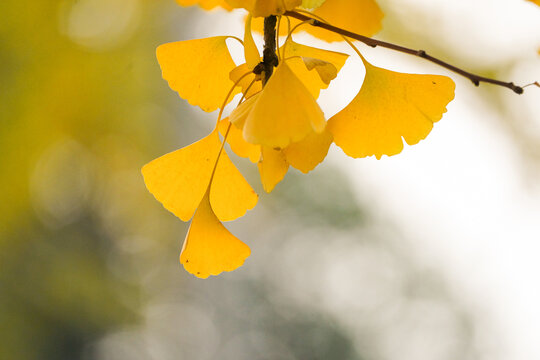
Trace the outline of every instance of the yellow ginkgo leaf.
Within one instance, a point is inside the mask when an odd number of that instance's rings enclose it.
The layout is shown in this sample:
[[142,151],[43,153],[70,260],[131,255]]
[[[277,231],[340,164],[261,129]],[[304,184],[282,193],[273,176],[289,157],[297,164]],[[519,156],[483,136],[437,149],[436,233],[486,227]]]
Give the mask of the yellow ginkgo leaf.
[[200,278],[206,278],[212,275],[217,275],[225,271],[232,271],[243,265],[243,264],[250,254],[250,250],[248,246],[233,235],[225,228],[213,211],[209,199],[208,194],[205,194],[194,216],[184,243],[180,257],[180,261],[183,265],[186,271]]
[[[226,44],[227,36],[209,38],[176,42],[160,45],[157,49],[157,58],[162,70],[162,77],[168,81],[170,87],[191,104],[199,106],[203,110],[209,112],[216,110],[221,106],[224,100],[224,94],[227,94],[233,84],[229,78],[229,74],[236,66],[230,54]],[[236,88],[229,100],[238,92]]]
[[[380,31],[382,27],[382,20],[384,15],[375,0],[326,0],[321,6],[314,11],[315,15],[319,16],[330,23],[343,29],[365,36],[371,36]],[[302,28],[310,34],[318,38],[329,42],[338,41],[343,41],[343,38],[339,35],[321,28],[311,26]]]
[[288,147],[283,150],[286,160],[290,165],[306,174],[313,169],[324,160],[333,141],[333,137],[329,131],[326,130],[320,134],[314,133],[309,134],[306,138],[299,142],[290,144]]
[[262,147],[262,156],[261,160],[258,164],[258,167],[263,187],[266,192],[270,193],[280,181],[282,181],[288,170],[289,166],[282,151],[273,149],[268,147]]
[[349,55],[343,53],[326,50],[305,45],[295,42],[291,39],[288,39],[285,45],[280,48],[283,53],[284,50],[284,57],[287,58],[296,56],[310,58],[319,59],[332,64],[333,64],[339,72],[344,65]]
[[[165,155],[145,165],[142,170],[146,187],[164,207],[184,221],[188,221],[193,215],[203,196],[207,191],[210,181],[221,147],[218,131],[214,130],[210,135],[191,145]],[[223,150],[219,159],[210,193],[210,197],[214,211],[222,221],[230,221],[242,216],[256,205],[258,197],[230,160]]]
[[[320,133],[325,129],[326,123],[323,112],[309,91],[290,69],[286,61],[282,61],[257,98],[251,109],[243,127],[243,135],[245,140],[253,144],[264,145],[273,148],[284,148],[292,142],[300,141],[313,131]],[[230,122],[234,122],[232,113]]]
[[254,208],[258,200],[258,196],[224,151],[223,151],[219,159],[216,169],[214,177],[210,186],[210,200],[214,212],[221,221],[232,221],[244,215],[249,210]]
[[540,0],[528,0],[530,1],[539,6],[540,6]]
[[328,130],[334,135],[334,141],[348,155],[356,158],[374,155],[379,159],[384,155],[390,156],[400,153],[403,148],[403,138],[410,145],[416,144],[427,136],[433,127],[433,123],[441,119],[447,105],[454,97],[455,83],[446,76],[410,74],[399,73],[376,67],[364,60],[366,71],[365,79],[360,91],[350,104],[328,121]]
[[[328,64],[328,69],[335,69],[335,75],[339,72],[344,65],[348,57],[347,54],[320,49],[297,43],[289,39],[281,48],[285,58],[300,57],[303,59],[318,59],[312,61],[321,61]],[[314,63],[308,65],[299,59],[289,59],[289,66],[294,73],[302,82],[311,93],[314,98],[318,98],[321,89],[327,89],[330,82],[329,78],[333,76],[321,68],[315,67],[316,71],[311,71],[314,67],[310,68]],[[319,71],[322,71],[325,80],[322,79]],[[308,64],[311,61],[307,60]]]
[[322,81],[326,84],[330,84],[330,82],[336,78],[338,72],[336,67],[332,64],[323,60],[307,57],[301,57],[307,69],[311,71],[311,70],[315,69],[319,76]]
[[302,0],[226,0],[228,4],[234,8],[243,8],[249,11],[253,17],[267,17],[271,15],[278,15],[282,14],[286,11],[294,9],[302,4]]
[[258,145],[254,145],[249,143],[244,140],[242,134],[242,130],[236,126],[233,125],[229,127],[230,123],[228,119],[222,119],[219,124],[218,127],[221,134],[223,137],[227,133],[227,129],[229,129],[226,142],[228,142],[233,152],[237,155],[244,158],[248,158],[251,162],[255,163],[259,162],[261,154],[261,147]]
[[210,10],[214,8],[219,6],[227,10],[232,10],[232,8],[223,0],[176,0],[176,2],[180,5],[185,7],[189,6],[198,5],[202,8],[206,10]]
[[244,52],[246,63],[249,69],[249,70],[253,70],[260,61],[260,55],[256,45],[253,38],[251,28],[252,16],[248,15],[246,19],[245,27],[244,40]]
[[250,71],[247,64],[243,64],[238,66],[232,70],[229,76],[233,84],[238,82],[238,86],[242,89],[242,93],[244,94],[247,99],[251,97],[262,90],[262,83],[260,79],[260,75],[256,75],[252,73],[246,76],[243,76]]
[[[322,18],[333,25],[346,30],[366,36],[371,36],[380,31],[382,27],[382,20],[384,15],[375,0],[326,0],[321,6],[313,11],[313,14]],[[328,42],[343,41],[343,38],[339,35],[315,26],[306,25],[300,26],[299,30],[304,31],[318,38]],[[253,21],[253,29],[259,32],[263,32],[263,22],[260,18]],[[287,36],[287,26],[280,26],[280,36]],[[291,28],[299,24],[301,21],[290,17],[291,24]]]
[[230,122],[240,129],[243,129],[245,122],[247,119],[258,99],[261,93],[257,93],[242,103],[235,109],[231,112],[229,119]]
[[312,10],[317,8],[321,6],[325,1],[326,0],[303,0],[302,2],[302,6],[303,8]]

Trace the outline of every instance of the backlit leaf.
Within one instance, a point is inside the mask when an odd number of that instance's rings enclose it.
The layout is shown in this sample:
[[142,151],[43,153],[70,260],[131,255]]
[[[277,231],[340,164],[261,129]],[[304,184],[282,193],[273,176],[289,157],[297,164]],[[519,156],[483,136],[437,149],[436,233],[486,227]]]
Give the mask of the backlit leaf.
[[313,169],[324,160],[333,141],[333,137],[329,131],[326,130],[320,134],[314,133],[309,134],[306,138],[299,142],[290,144],[288,147],[283,150],[286,160],[290,165],[306,174]]
[[258,99],[261,93],[257,93],[240,104],[237,108],[233,110],[228,120],[233,124],[239,129],[243,129],[245,122],[247,119]]
[[315,69],[319,76],[322,81],[326,84],[330,84],[331,81],[337,77],[337,68],[332,64],[328,62],[318,59],[307,57],[301,57],[307,69],[311,71],[311,70]]
[[[214,130],[211,134],[195,143],[154,160],[143,167],[142,171],[147,188],[163,206],[184,221],[188,221],[193,215],[203,196],[207,191],[214,166],[216,162],[221,145],[217,130]],[[246,211],[252,209],[257,201],[257,196],[247,182],[232,163],[224,151],[220,157],[210,194],[213,209],[217,216],[223,221],[233,220],[244,215]]]
[[[317,59],[330,64],[335,67],[336,75],[344,65],[349,55],[343,53],[335,52],[312,47],[297,43],[289,39],[286,44],[281,49],[285,58],[297,57]],[[304,61],[300,61],[300,59],[290,59],[288,62],[289,66],[293,72],[308,89],[314,98],[318,98],[321,89],[325,89],[328,88],[329,82],[324,81],[320,76],[318,71],[310,71]],[[328,80],[329,76],[324,79]]]
[[[247,117],[243,129],[244,139],[250,143],[263,145],[273,148],[284,148],[292,142],[297,142],[303,139],[312,131],[321,133],[326,125],[324,114],[308,90],[294,74],[284,60],[276,69],[275,72],[259,95]],[[234,123],[232,115],[230,120]]]
[[[191,104],[199,106],[205,111],[210,112],[219,108],[223,103],[225,94],[229,91],[233,84],[229,78],[229,74],[236,66],[230,54],[226,44],[227,36],[215,37],[169,43],[161,45],[157,48],[157,58],[162,70],[162,77],[168,81],[170,87]],[[238,92],[236,88],[229,100]]]
[[[375,0],[326,0],[322,6],[316,9],[314,13],[330,23],[343,29],[366,36],[371,36],[380,31],[382,27],[382,20],[384,15]],[[302,29],[320,39],[330,42],[339,41],[343,41],[343,38],[339,35],[317,27],[307,26]]]
[[356,158],[374,155],[379,159],[384,155],[390,156],[400,153],[403,148],[403,138],[410,145],[416,144],[427,136],[433,127],[433,123],[439,121],[446,110],[446,106],[454,97],[455,83],[446,76],[410,74],[399,73],[376,67],[364,61],[366,68],[366,77],[360,91],[350,104],[328,121],[328,130],[333,134],[335,143],[348,155]]
[[212,275],[217,275],[224,271],[232,271],[243,265],[245,261],[250,254],[250,250],[248,246],[233,235],[225,228],[213,211],[209,200],[208,193],[203,198],[194,216],[184,243],[180,257],[180,261],[183,265],[186,271],[200,278],[206,278]]
[[[244,158],[248,158],[251,162],[255,163],[259,162],[261,154],[261,149],[260,145],[254,145],[247,142],[243,139],[242,130],[236,126],[232,125],[229,130],[227,140],[233,152],[237,155]],[[222,136],[225,136],[230,123],[228,119],[222,119],[219,124],[219,130]]]
[[262,90],[262,83],[260,80],[260,76],[252,73],[242,78],[245,74],[249,72],[250,70],[247,64],[243,64],[238,66],[232,70],[229,76],[231,80],[235,83],[239,80],[238,85],[241,89],[246,98],[249,98]]
[[289,166],[282,151],[262,146],[262,158],[258,165],[261,180],[264,190],[269,193],[273,190],[278,183],[283,180],[288,170]]
[[254,208],[258,200],[258,196],[224,151],[222,151],[210,189],[210,200],[214,212],[221,221],[232,221],[244,215],[249,210]]
[[306,9],[315,9],[321,6],[325,1],[326,0],[303,0],[302,3],[302,7]]
[[252,16],[248,15],[246,19],[245,25],[244,40],[244,51],[246,63],[249,69],[252,70],[260,61],[260,55],[253,38],[251,28]]

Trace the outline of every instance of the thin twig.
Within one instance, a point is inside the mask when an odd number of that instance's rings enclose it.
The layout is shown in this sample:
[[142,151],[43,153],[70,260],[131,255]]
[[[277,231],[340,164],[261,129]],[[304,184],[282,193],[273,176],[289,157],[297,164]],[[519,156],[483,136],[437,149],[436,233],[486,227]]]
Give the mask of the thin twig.
[[311,20],[310,24],[327,30],[362,42],[369,46],[374,47],[378,46],[404,53],[420,57],[436,64],[471,80],[475,86],[479,86],[481,82],[488,83],[508,88],[515,92],[517,94],[521,94],[524,92],[524,88],[516,85],[512,82],[506,82],[477,75],[466,71],[432,56],[428,54],[423,50],[415,50],[398,45],[378,40],[354,33],[309,17],[294,11],[288,11],[283,15],[295,18],[302,21]]

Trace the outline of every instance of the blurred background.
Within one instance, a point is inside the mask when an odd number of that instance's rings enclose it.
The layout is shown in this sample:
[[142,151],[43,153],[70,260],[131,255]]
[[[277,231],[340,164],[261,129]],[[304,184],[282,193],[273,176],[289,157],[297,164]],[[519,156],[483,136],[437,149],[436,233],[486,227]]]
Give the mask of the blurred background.
[[[257,208],[227,227],[252,248],[252,255],[241,269],[206,280],[198,280],[183,270],[177,259],[188,226],[163,209],[145,189],[139,168],[155,157],[187,145],[209,133],[216,116],[191,107],[166,86],[155,58],[155,49],[160,43],[225,34],[241,36],[243,14],[178,7],[172,0],[68,0],[24,2],[9,0],[0,3],[0,158],[2,167],[0,213],[0,360],[282,359],[287,360],[313,359],[455,359],[524,360],[540,358],[540,94],[540,88],[529,87],[523,96],[490,85],[474,88],[468,80],[451,75],[457,83],[456,98],[427,139],[392,158],[351,160],[334,146],[327,160],[306,177],[293,170],[271,195],[262,194],[255,169],[241,159],[233,158],[261,196]],[[445,1],[441,0],[378,0],[386,15],[379,38],[424,50],[472,71],[522,84],[540,80],[540,7],[522,0]],[[320,98],[328,118],[353,98],[363,77],[361,62],[351,57],[340,76]],[[359,47],[374,64],[401,72],[451,74],[421,60],[385,50]],[[326,48],[350,52],[345,46],[316,43]],[[297,41],[315,43],[308,36],[298,36]],[[231,44],[237,58],[242,54]]]

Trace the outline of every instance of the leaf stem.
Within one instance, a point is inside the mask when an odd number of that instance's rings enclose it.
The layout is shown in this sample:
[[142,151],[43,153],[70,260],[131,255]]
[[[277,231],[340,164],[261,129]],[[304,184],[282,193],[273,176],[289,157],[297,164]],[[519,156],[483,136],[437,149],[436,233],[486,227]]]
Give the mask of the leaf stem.
[[517,94],[521,94],[524,92],[524,88],[516,85],[512,82],[505,82],[498,80],[485,77],[468,72],[458,67],[443,61],[428,54],[423,50],[416,50],[364,36],[359,34],[348,31],[324,22],[318,20],[306,15],[293,11],[288,11],[283,15],[295,18],[302,21],[311,20],[310,24],[347,37],[360,41],[369,46],[374,47],[378,46],[390,49],[396,51],[420,57],[458,74],[471,80],[475,86],[479,86],[481,82],[488,83],[504,87],[510,89]]

